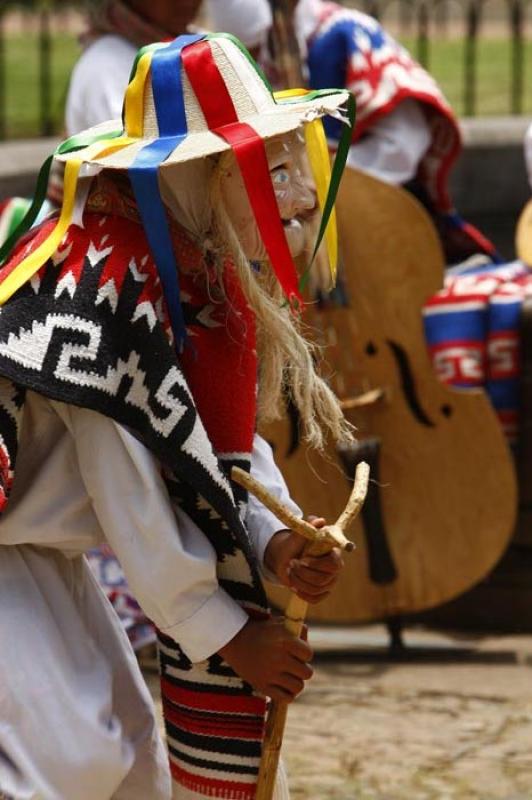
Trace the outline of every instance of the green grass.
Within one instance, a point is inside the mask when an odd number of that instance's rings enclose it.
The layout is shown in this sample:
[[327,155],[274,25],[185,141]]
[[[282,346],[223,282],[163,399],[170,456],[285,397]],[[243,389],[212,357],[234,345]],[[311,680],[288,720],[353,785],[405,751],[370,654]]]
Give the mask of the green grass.
[[[25,36],[7,36],[5,41],[7,74],[6,88],[7,138],[18,138],[40,135],[40,123],[38,41],[36,35],[29,33]],[[481,115],[503,115],[511,112],[511,50],[509,42],[501,38],[478,41],[477,73],[478,77],[476,114]],[[459,116],[464,114],[464,40],[452,40],[434,40],[429,43],[429,69],[443,89],[449,101]],[[52,59],[51,113],[54,123],[54,132],[60,133],[63,125],[63,108],[71,69],[79,54],[79,46],[74,36],[59,34],[53,38]],[[525,43],[525,59],[524,72],[525,80],[523,113],[532,114],[532,40]],[[416,41],[406,38],[403,43],[416,56]]]
[[[477,62],[476,115],[505,115],[511,113],[511,44],[507,39],[479,39],[477,46]],[[465,114],[464,95],[464,85],[465,63],[464,40],[429,41],[428,69],[442,88],[448,100],[458,115]],[[524,80],[523,103],[522,114],[532,114],[532,40],[525,42],[523,72]],[[403,44],[416,56],[416,41],[404,39]]]
[[[6,36],[5,43],[6,69],[6,138],[19,138],[40,135],[40,116],[39,59],[38,38],[29,32],[27,36]],[[58,34],[53,39],[51,56],[52,78],[50,111],[54,122],[54,132],[61,133],[63,125],[63,113],[70,72],[80,53],[79,45],[75,37],[64,34]]]

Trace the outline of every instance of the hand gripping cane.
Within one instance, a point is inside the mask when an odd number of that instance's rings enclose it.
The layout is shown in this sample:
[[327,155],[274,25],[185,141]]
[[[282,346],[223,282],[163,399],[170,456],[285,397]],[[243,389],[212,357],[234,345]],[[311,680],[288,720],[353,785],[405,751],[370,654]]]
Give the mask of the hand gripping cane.
[[[318,529],[296,516],[284,506],[257,481],[244,471],[236,467],[232,471],[232,478],[254,495],[290,529],[308,540],[304,555],[321,556],[338,547],[347,552],[354,550],[355,545],[344,536],[348,527],[361,510],[367,493],[369,478],[369,466],[363,462],[357,466],[353,489],[346,508],[335,524]],[[272,800],[287,714],[287,703],[271,701],[267,719],[256,796],[256,800]],[[285,628],[295,636],[300,636],[308,607],[308,603],[292,593],[285,614]]]

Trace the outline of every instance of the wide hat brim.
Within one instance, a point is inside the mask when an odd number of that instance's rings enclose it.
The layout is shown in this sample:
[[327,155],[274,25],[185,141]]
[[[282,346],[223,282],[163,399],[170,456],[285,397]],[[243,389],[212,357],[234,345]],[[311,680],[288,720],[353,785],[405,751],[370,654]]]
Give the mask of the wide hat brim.
[[[88,183],[78,193],[79,177],[92,177],[101,169],[127,171],[152,254],[162,282],[176,342],[182,346],[187,333],[179,298],[178,273],[165,207],[157,178],[158,170],[232,151],[240,169],[251,208],[272,267],[287,300],[294,308],[302,302],[298,275],[290,253],[271,180],[264,141],[293,132],[308,123],[306,141],[323,213],[314,253],[316,253],[332,215],[334,201],[351,140],[355,104],[346,90],[289,91],[274,96],[266,80],[239,41],[225,33],[209,35],[189,34],[168,43],[154,43],[139,51],[125,95],[122,121],[106,123],[74,136],[59,146],[55,156],[66,163],[63,202],[58,223],[44,243],[18,265],[0,286],[0,305],[35,274],[56,249],[74,218],[83,209]],[[332,174],[322,125],[311,124],[326,115],[343,116],[339,108],[345,103],[346,124],[340,140]],[[46,184],[50,158],[42,171],[42,187]],[[34,203],[27,217],[30,225],[38,204]]]
[[[250,116],[245,121],[264,141],[296,130],[306,124],[328,115],[338,114],[340,109],[348,100],[348,92],[338,92],[334,94],[319,97],[308,101],[279,102],[273,111]],[[111,146],[93,144],[88,147],[63,155],[56,155],[57,160],[65,162],[72,159],[78,159],[85,163],[98,165],[106,168],[123,170],[131,167],[142,150],[157,140],[157,136],[137,139],[127,146],[114,151]],[[218,134],[208,130],[192,132],[174,149],[161,166],[178,164],[222,153],[231,149],[231,145]],[[108,134],[110,138],[122,129],[122,121],[110,121],[91,128],[79,135],[89,140],[102,137]]]

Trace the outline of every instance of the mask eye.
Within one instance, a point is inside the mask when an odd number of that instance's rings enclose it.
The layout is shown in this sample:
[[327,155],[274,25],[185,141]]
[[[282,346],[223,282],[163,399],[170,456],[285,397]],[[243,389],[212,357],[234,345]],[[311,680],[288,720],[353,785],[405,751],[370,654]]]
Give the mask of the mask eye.
[[290,182],[290,176],[289,172],[286,168],[282,167],[275,170],[271,173],[273,185],[277,188],[284,187]]

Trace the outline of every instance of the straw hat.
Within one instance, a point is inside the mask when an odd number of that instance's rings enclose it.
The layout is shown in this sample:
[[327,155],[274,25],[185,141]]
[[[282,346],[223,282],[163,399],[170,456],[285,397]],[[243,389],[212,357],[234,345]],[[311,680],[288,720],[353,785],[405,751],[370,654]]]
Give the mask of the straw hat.
[[[348,105],[348,126],[339,148],[332,176],[323,128],[308,156],[319,165],[314,171],[317,185],[330,183],[328,196],[319,202],[325,210],[315,253],[327,227],[349,145],[354,114],[353,101],[345,90],[285,93],[282,98],[275,99],[268,84],[249,54],[236,38],[228,34],[182,36],[169,43],[159,43],[145,47],[138,54],[124,101],[123,122],[106,123],[72,137],[56,149],[55,157],[65,163],[64,196],[61,214],[55,228],[42,245],[0,280],[0,306],[52,256],[86,197],[78,185],[80,177],[94,175],[101,169],[127,170],[145,231],[163,288],[176,339],[181,345],[186,334],[180,301],[178,269],[158,180],[159,169],[232,150],[238,163],[258,228],[273,269],[288,301],[295,305],[301,302],[297,270],[292,259],[277,207],[264,145],[265,140],[294,131],[304,124],[318,121],[323,115],[339,113],[339,106]],[[34,201],[32,208],[17,234],[22,233],[35,217],[38,201]],[[38,182],[45,187],[47,175],[43,173]],[[330,180],[320,180],[327,172]]]
[[[142,50],[136,63],[136,70],[125,96],[123,137],[117,139],[110,152],[104,146],[98,154],[93,146],[68,154],[56,156],[62,161],[75,159],[113,169],[129,169],[144,148],[164,138],[183,137],[163,160],[168,165],[213,155],[231,149],[231,144],[223,137],[224,131],[238,123],[248,125],[263,140],[293,131],[303,124],[336,112],[338,108],[347,102],[349,95],[345,90],[332,90],[276,101],[266,81],[247,52],[235,38],[225,33],[196,38],[180,50],[175,43],[192,37],[181,37],[170,45],[161,44]],[[172,94],[172,103],[182,102],[182,107],[173,114],[168,127],[161,131],[161,107],[169,98],[168,89],[162,89],[153,74],[161,62],[182,71],[182,95],[177,91]],[[111,122],[90,129],[79,136],[89,140],[111,135],[122,129],[121,122]],[[174,64],[171,64],[172,47],[175,53]],[[121,146],[121,139],[128,142]]]

